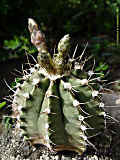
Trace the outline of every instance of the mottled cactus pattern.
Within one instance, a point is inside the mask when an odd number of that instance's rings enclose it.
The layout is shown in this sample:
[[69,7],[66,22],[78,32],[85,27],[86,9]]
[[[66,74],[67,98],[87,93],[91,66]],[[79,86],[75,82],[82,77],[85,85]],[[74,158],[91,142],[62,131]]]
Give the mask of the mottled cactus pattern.
[[45,37],[38,27],[35,21],[30,18],[28,24],[31,37],[31,42],[37,47],[38,51],[38,64],[35,64],[33,68],[30,68],[30,73],[23,76],[24,82],[21,84],[17,84],[17,89],[14,96],[13,104],[12,104],[14,115],[17,119],[17,125],[16,127],[21,129],[22,134],[33,144],[42,144],[46,146],[50,149],[55,151],[59,151],[68,150],[79,152],[81,155],[86,149],[86,145],[91,145],[95,147],[90,141],[90,137],[94,136],[100,133],[104,130],[104,116],[105,114],[102,108],[100,108],[100,96],[98,91],[99,89],[95,79],[93,81],[89,79],[87,74],[83,74],[81,70],[74,67],[74,61],[69,60],[70,39],[69,35],[65,35],[60,41],[58,45],[58,54],[53,54],[53,58],[48,51],[46,46]]

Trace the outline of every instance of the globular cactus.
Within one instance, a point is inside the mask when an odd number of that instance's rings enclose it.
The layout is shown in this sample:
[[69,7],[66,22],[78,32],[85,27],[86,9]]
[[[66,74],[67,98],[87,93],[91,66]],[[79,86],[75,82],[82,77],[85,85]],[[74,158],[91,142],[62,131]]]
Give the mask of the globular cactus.
[[33,66],[35,67],[29,68],[30,72],[23,77],[23,84],[17,84],[17,88],[15,92],[13,101],[12,106],[14,115],[17,119],[17,123],[16,127],[21,129],[22,134],[33,144],[42,144],[46,146],[50,149],[54,151],[61,151],[66,150],[75,151],[81,154],[85,151],[87,145],[91,145],[95,147],[90,141],[90,137],[92,137],[102,132],[105,126],[104,121],[105,113],[101,106],[100,96],[99,91],[99,86],[97,83],[97,78],[93,78],[93,81],[86,72],[83,76],[82,72],[78,66],[76,68],[76,61],[69,58],[70,40],[69,35],[65,35],[60,41],[58,45],[58,53],[51,55],[48,51],[46,46],[45,37],[43,33],[39,29],[35,21],[30,18],[28,22],[28,26],[31,36],[31,42],[35,45],[39,52],[38,55],[38,63]]

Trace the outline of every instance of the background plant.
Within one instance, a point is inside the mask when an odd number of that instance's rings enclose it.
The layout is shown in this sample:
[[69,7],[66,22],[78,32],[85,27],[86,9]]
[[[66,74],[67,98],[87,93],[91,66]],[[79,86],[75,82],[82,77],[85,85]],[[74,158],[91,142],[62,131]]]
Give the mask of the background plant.
[[[35,0],[33,5],[32,0],[29,1],[29,5],[26,1],[19,0],[13,4],[10,0],[2,0],[0,3],[0,16],[1,20],[0,27],[1,47],[0,52],[1,61],[17,57],[21,57],[24,50],[28,52],[34,52],[34,49],[28,48],[29,38],[29,34],[26,28],[27,18],[32,17],[36,19],[40,24],[41,30],[45,32],[48,43],[51,48],[55,48],[59,38],[63,35],[67,33],[71,34],[73,38],[80,40],[80,42],[84,39],[88,40],[95,36],[108,35],[111,39],[108,40],[108,43],[114,42],[117,38],[116,29],[117,26],[116,21],[116,11],[118,7],[119,9],[120,4],[119,0],[94,1],[90,0],[89,1],[79,0],[59,0],[57,1],[53,0],[41,1]],[[94,49],[92,49],[90,54],[95,54],[98,59],[98,52],[104,47],[100,43],[95,42]],[[23,35],[22,37],[21,39],[21,35]],[[105,40],[104,43],[105,45]]]

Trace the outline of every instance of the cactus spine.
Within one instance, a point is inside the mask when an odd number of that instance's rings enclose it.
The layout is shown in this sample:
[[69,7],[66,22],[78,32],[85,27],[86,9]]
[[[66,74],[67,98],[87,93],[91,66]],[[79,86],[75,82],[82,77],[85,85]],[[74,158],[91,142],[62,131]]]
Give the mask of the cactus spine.
[[99,92],[95,88],[96,84],[94,79],[94,85],[90,84],[91,81],[87,78],[83,78],[81,75],[82,71],[74,68],[74,61],[70,60],[68,55],[70,47],[70,39],[69,35],[65,35],[60,41],[58,45],[58,54],[51,56],[47,49],[45,38],[44,34],[40,31],[37,24],[33,19],[29,19],[28,23],[28,27],[31,35],[31,42],[35,45],[38,50],[38,64],[35,64],[33,68],[30,68],[30,73],[24,77],[24,82],[18,86],[14,96],[14,99],[12,104],[14,115],[17,119],[17,125],[16,127],[21,129],[22,134],[33,144],[41,144],[45,145],[50,149],[56,151],[69,150],[79,152],[81,155],[86,149],[87,144],[96,147],[90,142],[89,138],[101,132],[104,128],[104,118],[105,112],[100,107]]

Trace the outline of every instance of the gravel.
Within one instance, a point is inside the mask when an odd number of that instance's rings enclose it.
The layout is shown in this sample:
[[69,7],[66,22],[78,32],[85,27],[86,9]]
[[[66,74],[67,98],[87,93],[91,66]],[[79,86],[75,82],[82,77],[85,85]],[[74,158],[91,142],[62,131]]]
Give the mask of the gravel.
[[[97,152],[93,150],[88,148],[88,150],[81,156],[78,154],[74,152],[66,152],[68,151],[58,153],[49,151],[46,147],[41,145],[31,146],[29,142],[25,141],[18,130],[17,132],[13,129],[10,130],[5,132],[0,136],[0,160],[114,160],[110,155],[112,154],[110,153],[104,149],[103,151],[103,147],[104,148],[102,145],[101,150],[99,147],[99,152]],[[120,160],[120,156],[119,154],[119,158]],[[117,160],[116,158],[115,160]]]

